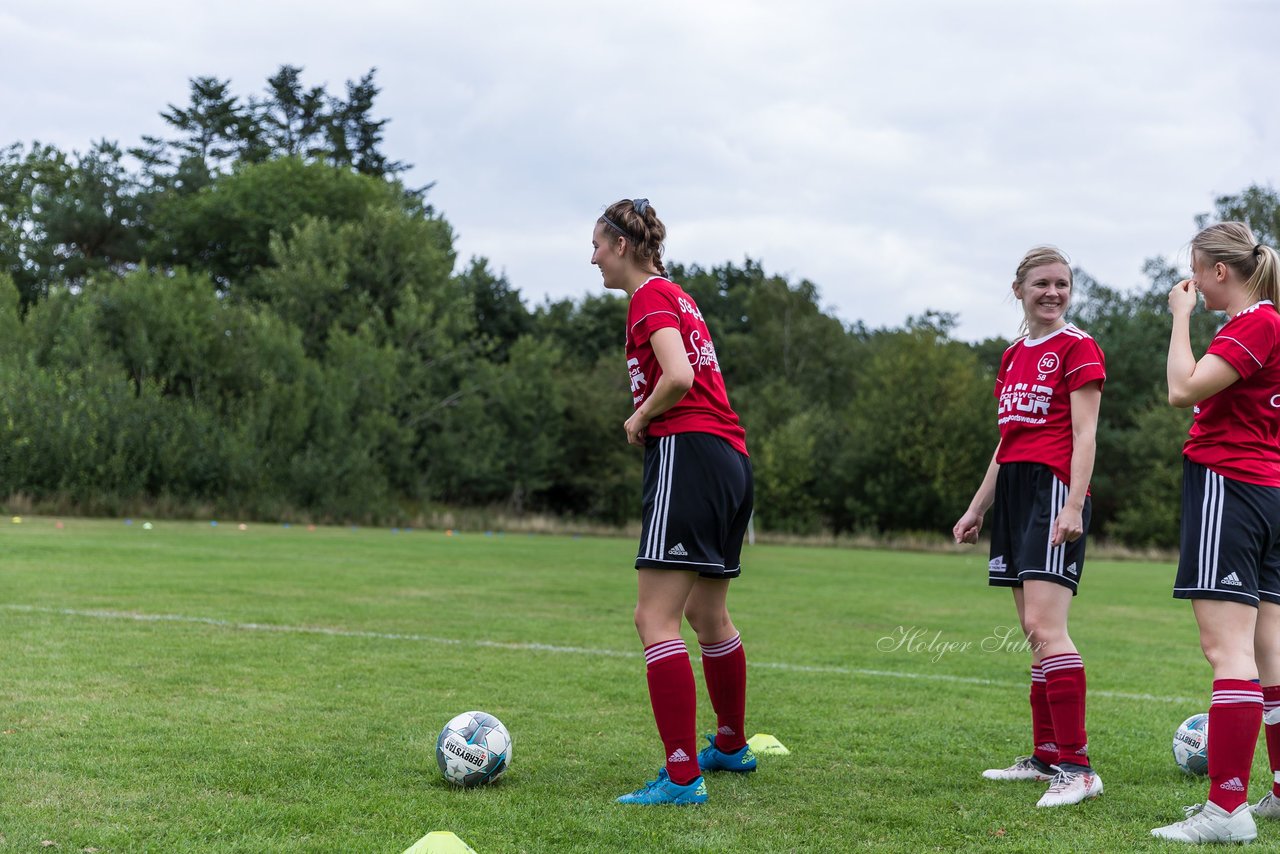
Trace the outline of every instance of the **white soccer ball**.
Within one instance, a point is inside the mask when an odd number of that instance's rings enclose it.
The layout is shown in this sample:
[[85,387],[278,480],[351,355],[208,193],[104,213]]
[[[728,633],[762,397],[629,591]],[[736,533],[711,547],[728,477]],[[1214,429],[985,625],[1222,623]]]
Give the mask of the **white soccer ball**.
[[437,763],[445,779],[458,786],[470,787],[493,782],[500,778],[511,765],[512,739],[506,727],[496,717],[481,711],[469,711],[455,717],[446,724],[437,739],[436,752]]
[[1182,770],[1188,774],[1202,776],[1208,773],[1207,751],[1208,743],[1208,714],[1200,713],[1187,718],[1178,728],[1173,737],[1172,750],[1175,761]]

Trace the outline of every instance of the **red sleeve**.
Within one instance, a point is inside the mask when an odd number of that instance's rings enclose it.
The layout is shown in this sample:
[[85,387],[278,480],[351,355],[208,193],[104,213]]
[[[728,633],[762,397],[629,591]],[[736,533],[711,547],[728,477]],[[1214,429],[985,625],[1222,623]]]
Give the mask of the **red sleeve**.
[[1010,346],[1002,355],[1001,362],[997,372],[993,390],[993,397],[999,398],[1005,381],[1005,377],[1009,371],[1011,359],[1011,355],[1014,350],[1014,346]]
[[1092,382],[1098,382],[1100,387],[1106,378],[1105,361],[1102,350],[1092,338],[1082,338],[1068,352],[1064,372],[1068,392],[1072,392]]
[[653,332],[661,328],[672,327],[679,329],[680,323],[679,307],[675,296],[669,291],[653,286],[658,283],[653,280],[635,292],[629,305],[628,320],[633,341],[638,345],[646,343]]
[[1221,330],[1210,344],[1207,353],[1217,355],[1229,363],[1243,379],[1247,378],[1267,363],[1276,344],[1276,325],[1259,312],[1265,309],[1257,309],[1245,315],[1238,315],[1237,322],[1229,324]]

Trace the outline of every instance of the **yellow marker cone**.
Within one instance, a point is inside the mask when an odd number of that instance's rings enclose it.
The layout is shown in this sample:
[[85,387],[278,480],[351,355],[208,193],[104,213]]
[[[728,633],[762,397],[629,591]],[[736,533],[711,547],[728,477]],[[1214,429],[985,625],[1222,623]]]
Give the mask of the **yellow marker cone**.
[[434,831],[427,834],[402,854],[476,854],[476,852],[453,833],[448,831]]
[[790,751],[775,737],[768,734],[759,733],[749,738],[747,743],[756,755],[789,755]]

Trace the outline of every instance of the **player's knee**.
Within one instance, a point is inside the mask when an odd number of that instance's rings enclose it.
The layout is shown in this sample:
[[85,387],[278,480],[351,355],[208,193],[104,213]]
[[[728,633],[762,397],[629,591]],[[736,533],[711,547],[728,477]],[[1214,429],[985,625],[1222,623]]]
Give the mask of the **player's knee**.
[[650,611],[641,606],[637,606],[633,616],[635,626],[639,635],[643,638],[657,628],[658,622]]
[[698,636],[702,637],[719,629],[727,620],[727,613],[719,614],[696,608],[686,608],[684,614],[685,618]]
[[1036,613],[1028,613],[1023,620],[1023,629],[1031,643],[1043,646],[1055,646],[1068,638],[1066,625],[1055,616]]
[[1253,649],[1232,638],[1224,638],[1210,635],[1201,637],[1201,650],[1216,673],[1222,671],[1251,671],[1256,665]]
[[642,639],[657,637],[670,637],[679,635],[679,612],[672,614],[663,609],[659,609],[638,605],[635,610],[634,621],[638,633]]

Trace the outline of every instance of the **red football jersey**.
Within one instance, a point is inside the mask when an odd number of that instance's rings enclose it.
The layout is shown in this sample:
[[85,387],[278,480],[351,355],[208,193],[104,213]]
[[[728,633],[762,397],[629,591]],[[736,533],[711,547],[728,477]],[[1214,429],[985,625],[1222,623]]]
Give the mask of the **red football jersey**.
[[634,407],[638,408],[663,373],[649,340],[653,331],[668,327],[677,329],[684,343],[687,356],[694,369],[694,383],[685,396],[670,409],[651,421],[647,430],[647,436],[659,437],[688,432],[702,432],[722,437],[741,453],[746,454],[745,431],[729,402],[714,346],[706,324],[694,300],[675,283],[660,277],[651,277],[634,292],[629,303],[626,340],[626,354]]
[[1092,337],[1070,324],[1039,339],[1019,339],[1004,352],[993,392],[998,400],[998,422],[1001,440],[996,462],[1033,462],[1045,464],[1061,482],[1069,486],[1073,444],[1070,393],[1091,382],[1104,382],[1106,377],[1103,353]]
[[1240,380],[1196,405],[1194,420],[1182,452],[1190,459],[1227,478],[1259,485],[1280,487],[1280,315],[1271,301],[1264,300],[1238,313],[1220,329],[1206,352],[1225,359],[1240,375]]

